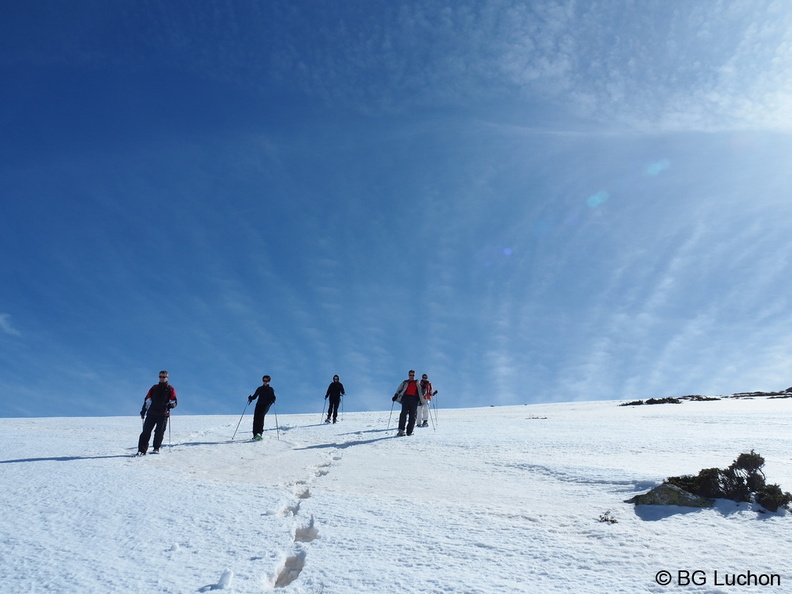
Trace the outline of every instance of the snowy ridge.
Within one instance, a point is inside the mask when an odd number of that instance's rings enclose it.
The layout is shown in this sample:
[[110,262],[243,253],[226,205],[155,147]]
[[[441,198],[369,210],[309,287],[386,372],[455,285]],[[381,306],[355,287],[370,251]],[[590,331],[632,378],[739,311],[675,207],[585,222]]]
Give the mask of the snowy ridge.
[[[303,593],[392,592],[733,592],[725,575],[777,575],[782,584],[761,587],[763,592],[785,592],[792,586],[786,551],[792,543],[789,512],[765,513],[755,505],[720,501],[713,509],[637,508],[623,501],[672,476],[730,464],[739,453],[753,449],[765,456],[767,481],[792,491],[792,400],[761,398],[622,408],[615,402],[588,402],[439,411],[437,428],[417,429],[413,438],[396,438],[388,413],[347,413],[337,425],[324,425],[317,415],[281,415],[278,432],[268,415],[264,442],[250,442],[250,417],[245,418],[234,441],[230,440],[239,417],[174,415],[171,442],[159,456],[132,457],[140,425],[137,418],[0,419],[0,502],[10,513],[0,520],[0,581],[7,592],[299,592]],[[688,570],[707,583],[660,585],[655,578],[664,570],[676,580]],[[600,521],[606,511],[616,522]]]

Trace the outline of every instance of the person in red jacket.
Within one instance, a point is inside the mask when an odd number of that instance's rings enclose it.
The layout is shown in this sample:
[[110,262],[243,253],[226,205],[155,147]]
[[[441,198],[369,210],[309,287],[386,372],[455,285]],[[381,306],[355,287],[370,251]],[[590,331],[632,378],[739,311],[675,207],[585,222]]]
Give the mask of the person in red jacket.
[[397,436],[411,436],[415,426],[418,407],[422,405],[422,398],[421,385],[415,378],[415,371],[410,369],[408,379],[404,380],[400,385],[392,399],[401,403],[402,407],[399,419],[399,423]]
[[168,372],[164,370],[159,372],[159,383],[150,388],[144,400],[143,406],[140,412],[141,419],[144,419],[142,431],[139,438],[137,455],[146,455],[152,430],[154,430],[153,453],[158,453],[163,440],[171,409],[177,406],[176,390],[168,382]]

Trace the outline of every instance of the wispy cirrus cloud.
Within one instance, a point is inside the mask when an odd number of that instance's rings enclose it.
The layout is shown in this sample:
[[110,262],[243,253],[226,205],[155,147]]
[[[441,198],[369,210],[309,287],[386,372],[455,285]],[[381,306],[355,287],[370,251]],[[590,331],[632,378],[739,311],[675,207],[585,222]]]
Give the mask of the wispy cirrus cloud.
[[[654,0],[631,5],[550,0],[529,3],[515,0],[424,2],[373,0],[357,7],[344,3],[285,5],[277,3],[228,4],[221,8],[212,3],[138,3],[119,18],[112,6],[36,16],[53,42],[51,52],[31,51],[37,40],[12,37],[0,53],[6,63],[33,61],[80,64],[121,65],[130,72],[163,65],[260,93],[298,92],[329,105],[366,113],[404,113],[415,108],[446,108],[497,103],[542,118],[550,110],[595,119],[616,126],[649,131],[747,129],[792,130],[792,6],[753,0],[737,3],[671,3]],[[119,41],[113,44],[97,45],[109,36]],[[60,26],[67,16],[70,27]]]
[[[321,20],[335,25],[320,32],[317,44],[333,43],[336,52],[316,52],[288,32],[284,40],[290,57],[272,66],[299,83],[305,92],[331,103],[345,103],[364,111],[401,111],[414,107],[453,107],[497,102],[539,113],[556,110],[645,131],[750,129],[792,129],[792,7],[755,2],[717,6],[691,4],[684,7],[661,2],[594,6],[561,0],[527,3],[508,0],[491,0],[485,3],[385,3],[380,10],[363,14],[329,5]],[[306,24],[293,23],[295,32]],[[318,15],[304,15],[306,23]]]
[[21,334],[13,325],[11,321],[11,315],[3,312],[0,316],[0,331],[12,336],[21,336]]

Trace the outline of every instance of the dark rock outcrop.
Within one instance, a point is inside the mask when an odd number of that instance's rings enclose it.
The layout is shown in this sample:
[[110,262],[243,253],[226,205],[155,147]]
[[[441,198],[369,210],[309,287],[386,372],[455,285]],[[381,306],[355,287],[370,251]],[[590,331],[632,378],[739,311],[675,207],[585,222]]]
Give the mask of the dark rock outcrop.
[[683,490],[675,485],[664,483],[644,494],[636,496],[624,502],[633,503],[637,505],[672,505],[690,507],[699,507],[701,508],[710,507],[714,504],[713,500],[695,495]]

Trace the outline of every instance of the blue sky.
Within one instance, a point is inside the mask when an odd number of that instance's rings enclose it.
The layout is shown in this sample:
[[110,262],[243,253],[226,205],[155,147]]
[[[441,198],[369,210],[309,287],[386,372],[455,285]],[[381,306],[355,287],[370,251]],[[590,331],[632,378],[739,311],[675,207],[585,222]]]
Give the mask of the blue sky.
[[397,2],[212,2],[11,2],[0,5],[0,416],[134,415],[161,367],[169,370],[185,414],[238,414],[265,372],[272,376],[280,412],[321,412],[326,386],[337,373],[347,387],[346,410],[388,410],[394,390],[410,368],[430,374],[445,406],[714,394],[792,386],[792,261],[792,7],[782,2]]

